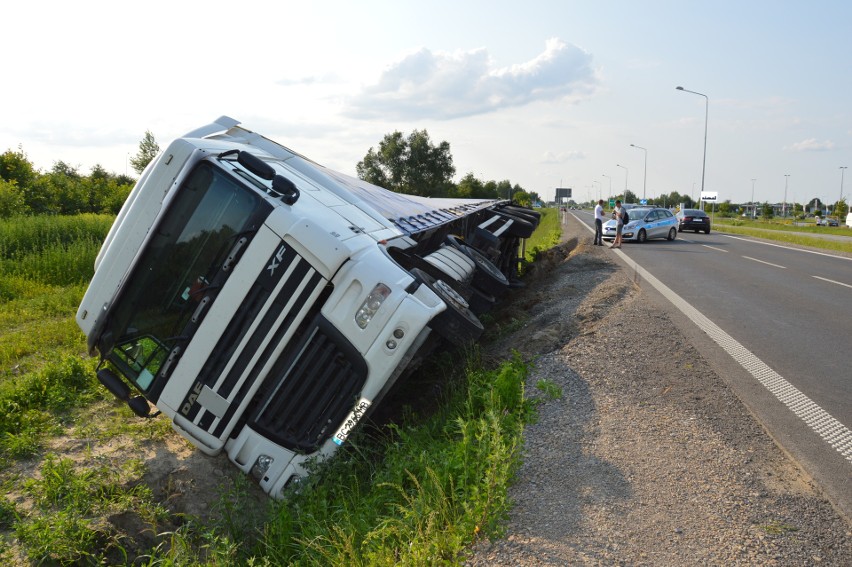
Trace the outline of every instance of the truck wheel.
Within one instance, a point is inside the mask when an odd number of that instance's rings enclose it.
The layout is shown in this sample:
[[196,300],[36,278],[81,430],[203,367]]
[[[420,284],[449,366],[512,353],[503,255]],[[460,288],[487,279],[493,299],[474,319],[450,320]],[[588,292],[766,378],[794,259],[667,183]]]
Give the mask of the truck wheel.
[[540,213],[522,207],[514,206],[507,206],[499,210],[500,210],[525,219],[537,226],[540,222]]
[[505,292],[509,286],[508,278],[501,272],[497,266],[478,250],[461,242],[458,238],[452,237],[448,239],[448,243],[462,252],[476,264],[476,271],[473,278],[473,286],[480,289],[490,295],[498,296]]
[[432,320],[429,325],[437,334],[454,344],[461,344],[475,341],[484,331],[482,324],[470,309],[468,304],[463,297],[456,292],[448,283],[433,277],[422,270],[415,268],[411,270],[413,276],[426,285],[442,299],[448,308]]
[[495,211],[496,214],[513,222],[505,232],[506,234],[520,238],[529,238],[535,230],[535,227],[533,223],[519,216],[513,214],[500,211]]

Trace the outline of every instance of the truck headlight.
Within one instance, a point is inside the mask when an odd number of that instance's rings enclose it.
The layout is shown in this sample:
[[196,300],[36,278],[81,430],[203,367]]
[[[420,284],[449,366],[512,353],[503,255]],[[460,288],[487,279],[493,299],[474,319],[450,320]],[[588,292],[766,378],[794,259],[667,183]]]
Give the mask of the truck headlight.
[[274,460],[272,457],[264,454],[261,454],[257,459],[251,470],[251,474],[258,480],[262,479],[265,475]]
[[375,314],[381,306],[385,299],[390,295],[391,291],[389,287],[379,282],[373,289],[355,314],[355,322],[361,329],[365,329],[369,324]]

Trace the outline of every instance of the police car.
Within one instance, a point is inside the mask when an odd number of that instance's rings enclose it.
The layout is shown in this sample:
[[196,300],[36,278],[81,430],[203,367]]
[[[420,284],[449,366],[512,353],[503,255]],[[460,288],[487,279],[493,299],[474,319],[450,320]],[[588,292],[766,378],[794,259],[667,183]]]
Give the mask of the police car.
[[[671,211],[665,208],[649,207],[637,207],[628,209],[629,221],[622,229],[622,240],[642,242],[652,238],[664,238],[668,240],[674,240],[677,235],[677,219]],[[612,219],[606,222],[603,227],[603,238],[609,240],[614,239],[616,234],[616,220]]]

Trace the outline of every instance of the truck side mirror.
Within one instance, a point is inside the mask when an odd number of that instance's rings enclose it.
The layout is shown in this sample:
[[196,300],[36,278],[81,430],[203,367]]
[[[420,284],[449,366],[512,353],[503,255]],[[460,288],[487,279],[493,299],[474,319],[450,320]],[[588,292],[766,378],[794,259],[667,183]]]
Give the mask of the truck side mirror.
[[139,417],[146,418],[150,416],[150,407],[148,403],[147,399],[142,396],[135,396],[129,399],[127,403],[131,410]]
[[275,175],[272,181],[272,190],[280,195],[283,202],[289,205],[293,205],[300,197],[300,192],[291,180],[281,175]]
[[101,384],[118,399],[122,401],[128,401],[130,398],[130,387],[113,372],[105,367],[97,371],[97,377]]

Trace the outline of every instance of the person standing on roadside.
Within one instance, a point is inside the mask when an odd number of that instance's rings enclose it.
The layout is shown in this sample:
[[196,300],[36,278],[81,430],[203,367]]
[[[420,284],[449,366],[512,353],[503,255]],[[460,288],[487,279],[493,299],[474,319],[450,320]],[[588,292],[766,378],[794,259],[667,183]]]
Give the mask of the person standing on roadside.
[[624,224],[623,221],[623,210],[620,200],[616,200],[616,206],[613,213],[613,217],[616,221],[616,236],[610,248],[621,248],[622,240],[622,233]]
[[595,233],[593,245],[603,246],[602,233],[602,226],[605,219],[604,216],[603,207],[604,201],[600,199],[594,210],[595,224]]

